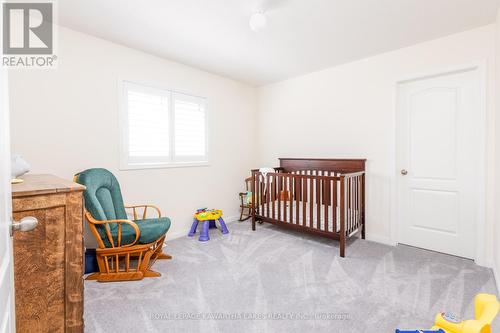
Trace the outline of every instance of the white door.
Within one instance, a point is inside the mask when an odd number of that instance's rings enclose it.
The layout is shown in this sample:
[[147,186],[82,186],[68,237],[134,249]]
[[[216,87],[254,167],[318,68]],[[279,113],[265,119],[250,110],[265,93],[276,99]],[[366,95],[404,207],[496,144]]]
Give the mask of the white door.
[[12,245],[12,239],[10,236],[10,226],[12,213],[11,204],[10,163],[10,147],[9,118],[7,94],[7,76],[6,71],[0,68],[0,310],[0,333],[15,332],[14,309],[13,266]]
[[397,133],[398,197],[398,242],[405,244],[468,258],[475,258],[476,227],[478,223],[478,183],[484,175],[484,171],[477,167],[483,145],[481,138],[482,130],[479,100],[479,76],[477,70],[470,70],[401,83],[398,87]]

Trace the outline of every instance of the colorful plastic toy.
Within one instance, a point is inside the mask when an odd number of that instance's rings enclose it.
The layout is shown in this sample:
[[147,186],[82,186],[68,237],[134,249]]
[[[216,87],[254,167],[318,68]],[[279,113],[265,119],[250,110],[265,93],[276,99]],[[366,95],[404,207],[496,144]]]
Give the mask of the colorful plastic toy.
[[221,210],[216,209],[199,208],[194,215],[193,222],[191,229],[188,235],[190,237],[194,236],[199,222],[203,222],[202,228],[199,239],[199,241],[209,241],[209,228],[216,228],[216,221],[220,222],[220,226],[222,234],[230,233],[222,217],[223,214]]
[[444,333],[446,332],[440,329],[438,330],[418,330],[408,331],[396,330],[396,333]]
[[470,320],[462,321],[456,316],[450,313],[438,313],[435,319],[435,326],[430,330],[402,330],[396,329],[395,333],[429,333],[433,332],[446,333],[491,333],[491,324],[497,315],[500,309],[500,304],[495,295],[485,294],[478,294],[475,298],[475,320]]
[[500,309],[500,304],[495,295],[485,294],[478,294],[475,298],[475,319],[462,321],[452,314],[446,313],[441,313],[436,316],[434,329],[441,329],[446,333],[491,333],[491,324],[497,315]]

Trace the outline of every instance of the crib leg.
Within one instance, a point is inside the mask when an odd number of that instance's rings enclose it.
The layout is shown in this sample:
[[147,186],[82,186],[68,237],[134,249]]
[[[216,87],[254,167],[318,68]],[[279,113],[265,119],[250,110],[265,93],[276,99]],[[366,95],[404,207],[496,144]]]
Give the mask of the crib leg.
[[340,239],[340,257],[344,258],[345,256],[345,245],[346,241],[345,238],[345,234],[341,234]]
[[365,175],[363,172],[361,179],[361,208],[362,232],[362,239],[365,239],[365,214]]

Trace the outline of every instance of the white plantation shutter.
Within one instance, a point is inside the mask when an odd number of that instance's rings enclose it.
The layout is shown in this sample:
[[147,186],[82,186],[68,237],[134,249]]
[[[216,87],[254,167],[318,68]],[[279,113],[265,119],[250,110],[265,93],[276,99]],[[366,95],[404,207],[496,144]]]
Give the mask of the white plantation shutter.
[[128,93],[128,108],[129,150],[130,157],[139,156],[161,156],[165,157],[169,155],[169,130],[168,97],[129,90]]
[[176,93],[173,96],[174,122],[174,148],[176,160],[206,160],[206,125],[205,102],[203,98],[194,97],[182,94]]
[[122,131],[122,144],[121,165],[123,169],[147,167],[170,166],[207,163],[207,136],[206,99],[160,89],[156,89],[124,81],[123,108],[121,115]]

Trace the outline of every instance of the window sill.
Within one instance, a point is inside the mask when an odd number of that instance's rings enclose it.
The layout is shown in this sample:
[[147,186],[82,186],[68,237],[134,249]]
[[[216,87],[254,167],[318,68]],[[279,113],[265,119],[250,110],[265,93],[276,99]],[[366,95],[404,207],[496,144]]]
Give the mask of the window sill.
[[174,168],[195,167],[205,167],[210,166],[208,160],[203,162],[185,162],[169,163],[147,164],[135,164],[121,165],[119,169],[121,171],[135,170],[154,169]]

